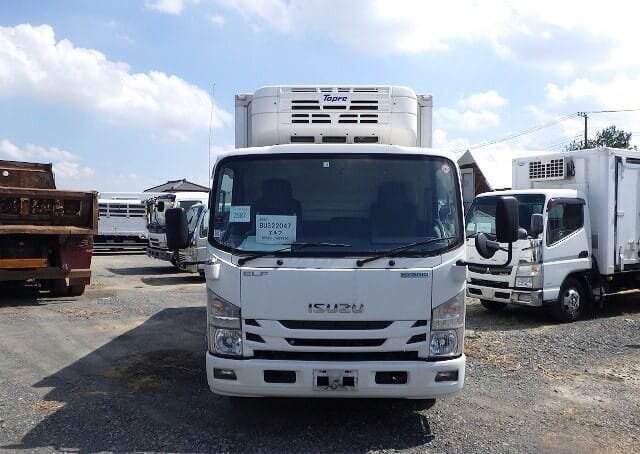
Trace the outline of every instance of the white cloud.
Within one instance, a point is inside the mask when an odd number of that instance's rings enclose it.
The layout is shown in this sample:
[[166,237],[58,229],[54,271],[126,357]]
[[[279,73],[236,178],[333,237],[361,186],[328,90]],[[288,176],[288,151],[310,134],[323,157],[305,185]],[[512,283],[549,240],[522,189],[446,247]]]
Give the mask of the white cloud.
[[[66,39],[56,41],[53,29],[47,25],[35,26],[25,24],[12,27],[0,27],[0,98],[20,96],[52,101],[100,115],[113,122],[128,126],[143,128],[185,140],[198,130],[208,130],[212,100],[205,91],[176,76],[157,71],[145,73],[132,73],[127,63],[110,61],[105,55],[96,50],[76,47]],[[231,122],[232,117],[227,111],[214,106],[213,126],[218,128]]]
[[485,109],[478,111],[467,110],[461,111],[455,109],[443,107],[434,111],[434,119],[443,125],[456,130],[475,131],[490,127],[496,126],[500,124],[500,116],[494,112]]
[[[622,110],[624,112],[606,112],[589,114],[588,125],[589,137],[593,136],[596,131],[608,126],[614,125],[628,132],[636,132],[633,143],[637,143],[640,136],[637,125],[640,124],[640,112],[634,110],[640,108],[640,77],[631,77],[619,75],[607,81],[598,82],[585,78],[580,78],[562,86],[555,84],[548,84],[545,89],[546,97],[551,108],[557,109],[561,108],[567,111],[577,111]],[[584,120],[577,117],[571,121],[564,122],[566,135],[573,136],[584,131]],[[632,110],[625,113],[624,110]]]
[[210,19],[211,23],[217,26],[223,26],[225,22],[225,20],[224,16],[215,14],[213,15],[211,15],[209,19]]
[[294,2],[287,2],[283,0],[218,0],[222,5],[235,10],[248,19],[258,21],[278,30],[287,32],[293,29],[292,19],[294,15],[300,15],[304,14],[303,7],[315,8],[315,5],[311,4],[301,5]]
[[508,104],[508,100],[502,96],[495,90],[489,90],[489,91],[473,94],[467,97],[462,96],[459,101],[459,106],[463,108],[474,110],[489,109],[502,107]]
[[637,51],[637,18],[640,12],[640,4],[621,0],[610,0],[604,8],[601,4],[579,1],[525,0],[513,3],[496,0],[466,0],[454,2],[427,2],[419,0],[326,0],[319,2],[300,0],[217,0],[220,4],[243,15],[258,28],[266,26],[284,33],[316,33],[360,51],[374,55],[397,53],[410,54],[433,51],[446,51],[461,44],[489,47],[496,55],[564,74],[570,74],[578,68],[635,67],[640,66],[640,55]]
[[28,144],[21,148],[6,139],[0,140],[0,157],[10,160],[32,162],[53,163],[53,169],[57,179],[61,179],[64,181],[94,176],[94,171],[92,168],[82,165],[78,156],[68,151],[53,147],[47,148],[31,144]]
[[440,128],[436,128],[433,133],[433,147],[439,149],[447,151],[457,151],[464,150],[469,147],[470,143],[467,138],[459,138],[449,139],[447,132]]
[[145,4],[148,9],[168,14],[177,15],[181,14],[184,8],[184,4],[183,0],[155,0],[151,1],[146,1]]

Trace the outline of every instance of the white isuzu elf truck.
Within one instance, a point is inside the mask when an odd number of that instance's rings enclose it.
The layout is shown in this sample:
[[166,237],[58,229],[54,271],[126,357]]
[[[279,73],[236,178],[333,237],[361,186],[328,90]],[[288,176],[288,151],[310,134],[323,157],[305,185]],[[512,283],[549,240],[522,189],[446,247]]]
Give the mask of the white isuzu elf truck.
[[[233,396],[251,396],[409,398],[428,408],[439,397],[461,390],[465,374],[464,338],[466,262],[460,180],[455,158],[431,147],[431,96],[418,96],[409,88],[385,86],[276,86],[261,88],[253,94],[236,96],[236,142],[241,148],[217,157],[209,203],[208,262],[205,266],[207,295],[207,339],[206,367],[209,386],[214,393]],[[170,248],[180,249],[189,241],[184,212],[172,209],[167,215],[169,239]],[[516,206],[514,201],[501,211],[499,235]],[[512,224],[511,235],[517,235],[516,223]]]
[[[513,190],[481,194],[476,197],[467,215],[466,226],[468,260],[478,263],[468,266],[468,295],[477,298],[490,310],[500,310],[510,303],[537,307],[546,306],[559,321],[576,321],[591,302],[601,305],[611,296],[640,292],[640,153],[632,150],[598,148],[556,154],[518,158],[513,160]],[[495,230],[494,214],[496,199],[510,195],[518,200],[521,229],[520,238],[513,246],[513,257],[505,267],[486,267],[505,260],[505,254],[489,244],[484,258],[474,246],[479,235],[486,236],[491,240]]]

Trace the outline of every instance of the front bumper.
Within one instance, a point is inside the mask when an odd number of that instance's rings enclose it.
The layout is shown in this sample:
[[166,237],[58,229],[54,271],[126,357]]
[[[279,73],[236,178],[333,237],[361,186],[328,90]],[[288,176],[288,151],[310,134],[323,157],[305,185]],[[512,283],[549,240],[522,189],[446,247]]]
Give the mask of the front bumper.
[[[223,395],[253,397],[267,396],[280,397],[373,398],[393,398],[430,399],[460,392],[464,383],[466,359],[464,355],[454,359],[429,362],[423,361],[362,362],[290,361],[251,359],[232,359],[216,357],[207,352],[206,357],[207,378],[210,389],[215,393]],[[347,370],[358,371],[358,384],[356,389],[335,391],[313,389],[313,371],[319,369]],[[407,371],[407,384],[376,384],[375,379],[376,372]],[[264,379],[264,370],[295,371],[296,379],[295,383],[267,383]],[[234,371],[236,380],[214,379],[214,369],[230,369]],[[454,381],[435,382],[437,372],[458,371],[458,379]]]
[[543,294],[542,290],[524,290],[509,288],[498,288],[483,286],[467,283],[467,296],[480,299],[513,304],[535,307],[541,307],[543,304]]

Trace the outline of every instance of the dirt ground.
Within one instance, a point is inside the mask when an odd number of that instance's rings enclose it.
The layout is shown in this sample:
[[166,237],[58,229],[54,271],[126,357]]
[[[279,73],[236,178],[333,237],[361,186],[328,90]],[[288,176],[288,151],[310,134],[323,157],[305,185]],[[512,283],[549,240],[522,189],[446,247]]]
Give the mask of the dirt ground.
[[80,298],[50,299],[29,290],[0,289],[0,452],[28,451],[115,452],[378,452],[413,451],[452,452],[640,452],[640,300],[615,301],[601,313],[572,324],[555,324],[545,312],[514,307],[497,314],[487,312],[476,300],[467,300],[467,380],[462,394],[438,401],[432,409],[418,413],[401,402],[265,399],[240,402],[211,394],[207,386],[204,368],[205,334],[205,294],[203,281],[197,276],[175,272],[170,265],[139,255],[94,257],[93,283]]

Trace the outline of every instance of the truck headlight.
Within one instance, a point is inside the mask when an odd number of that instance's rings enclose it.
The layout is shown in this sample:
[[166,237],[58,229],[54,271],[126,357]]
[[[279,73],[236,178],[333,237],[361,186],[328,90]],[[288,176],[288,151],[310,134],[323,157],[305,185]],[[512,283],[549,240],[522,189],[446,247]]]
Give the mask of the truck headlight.
[[241,330],[235,329],[217,328],[209,325],[209,350],[214,353],[228,355],[241,356],[243,352],[242,343],[242,334]]
[[533,281],[532,277],[516,277],[515,282],[515,287],[519,287],[532,288],[533,286]]
[[464,337],[465,311],[465,301],[464,290],[452,298],[444,303],[432,309],[430,348],[430,357],[447,357],[460,355],[462,353]]
[[207,288],[207,299],[208,323],[216,327],[224,328],[239,329],[241,328],[240,315],[240,308],[221,298],[217,295]]
[[433,331],[431,335],[430,346],[430,356],[450,356],[456,354],[458,349],[458,343],[457,330],[448,330],[444,331]]
[[240,308],[223,299],[207,288],[207,314],[208,326],[207,335],[209,352],[217,354],[241,356],[243,352],[242,343],[242,337],[240,313]]
[[436,307],[432,309],[431,329],[434,330],[450,329],[464,326],[465,318],[465,300],[464,291],[461,291],[452,298]]
[[522,263],[518,265],[516,270],[515,287],[528,288],[538,288],[542,286],[541,284],[542,280],[541,266],[537,264],[526,263]]

